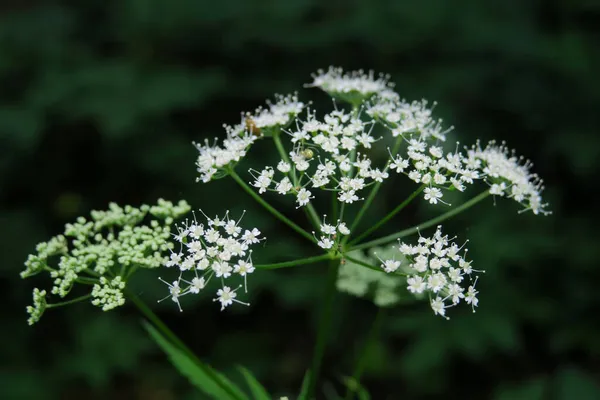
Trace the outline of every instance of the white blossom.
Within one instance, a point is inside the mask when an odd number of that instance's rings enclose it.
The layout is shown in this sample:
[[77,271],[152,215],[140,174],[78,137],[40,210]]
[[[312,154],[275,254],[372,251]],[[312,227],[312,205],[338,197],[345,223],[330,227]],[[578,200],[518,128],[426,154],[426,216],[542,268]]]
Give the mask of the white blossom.
[[[247,293],[247,277],[255,271],[251,258],[250,246],[261,242],[261,232],[256,228],[244,229],[240,226],[241,218],[237,221],[230,218],[228,210],[223,218],[217,217],[213,219],[206,217],[208,229],[194,217],[194,221],[185,223],[179,227],[179,232],[174,238],[180,245],[180,251],[172,253],[171,257],[165,261],[164,266],[177,267],[180,271],[179,278],[171,284],[161,279],[169,287],[169,297],[178,304],[181,310],[180,298],[189,294],[197,294],[204,290],[213,277],[223,285],[217,292],[217,299],[223,308],[236,302],[242,304],[247,304],[235,299],[237,293],[225,284],[236,276],[243,278],[245,290]],[[200,244],[192,244],[188,242],[192,229],[203,233],[194,241]],[[199,226],[205,227],[198,231]]]
[[298,191],[297,195],[297,199],[298,207],[304,206],[308,204],[310,201],[312,197],[311,198],[311,193],[308,189],[303,188]]
[[490,194],[511,198],[518,202],[525,208],[521,211],[531,210],[535,214],[551,214],[546,210],[547,204],[542,202],[543,181],[535,174],[530,172],[533,163],[516,156],[514,151],[510,151],[504,144],[498,145],[492,141],[486,147],[482,149],[479,143],[468,150],[468,163],[480,169],[480,174],[490,186]]
[[344,73],[341,68],[330,67],[327,71],[319,70],[313,77],[313,82],[306,86],[313,87],[317,87],[334,96],[341,96],[354,93],[358,94],[365,98],[385,91],[392,86],[388,81],[389,76],[381,75],[377,79],[372,71],[365,73],[362,70]]
[[[430,305],[435,314],[446,317],[446,309],[456,305],[463,301],[469,304],[474,308],[478,305],[477,292],[475,288],[477,279],[472,279],[473,272],[483,272],[472,269],[470,262],[466,260],[467,250],[457,245],[447,235],[443,235],[439,226],[432,237],[419,236],[418,245],[410,245],[406,243],[400,243],[398,249],[402,255],[406,257],[408,265],[404,269],[408,274],[406,282],[407,290],[415,295],[428,294],[430,298]],[[381,259],[381,267],[385,272],[393,274],[400,267],[401,263],[392,258]],[[470,285],[466,293],[464,288],[461,284],[467,277]]]

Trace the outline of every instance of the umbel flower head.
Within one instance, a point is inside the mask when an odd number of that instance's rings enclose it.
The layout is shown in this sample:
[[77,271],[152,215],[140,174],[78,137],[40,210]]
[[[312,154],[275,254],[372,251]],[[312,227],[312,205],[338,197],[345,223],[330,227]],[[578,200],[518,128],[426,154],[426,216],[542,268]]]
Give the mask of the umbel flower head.
[[[173,221],[190,210],[189,206],[184,200],[176,204],[160,199],[155,206],[142,205],[139,209],[131,206],[121,207],[112,202],[107,211],[92,211],[90,220],[80,217],[75,223],[66,225],[64,233],[37,245],[35,254],[30,255],[25,263],[26,269],[20,274],[23,279],[46,271],[52,279],[52,286],[49,293],[45,290],[34,289],[32,306],[26,307],[30,317],[27,323],[32,324],[38,321],[45,309],[61,305],[47,302],[47,295],[65,298],[73,292],[81,292],[81,296],[72,300],[83,300],[91,298],[91,303],[107,311],[124,304],[125,300],[123,293],[128,278],[139,268],[156,268],[163,264],[166,253],[172,245],[169,241]],[[82,288],[89,288],[91,284],[92,290],[87,292]],[[150,216],[147,225],[142,222]]]
[[320,70],[313,74],[313,82],[305,86],[310,87],[315,87],[319,88],[335,98],[338,98],[352,104],[359,104],[373,96],[378,94],[385,93],[394,86],[389,80],[389,76],[382,74],[376,77],[373,71],[366,73],[362,70],[347,72],[345,74],[342,68],[331,67],[326,71]]
[[223,125],[227,135],[221,146],[217,138],[212,145],[207,139],[204,143],[194,143],[199,152],[196,164],[199,174],[198,181],[207,182],[227,175],[227,167],[233,166],[243,158],[250,147],[257,140],[265,136],[271,135],[273,131],[288,126],[291,122],[304,108],[304,104],[298,100],[297,94],[284,96],[280,95],[275,95],[276,102],[267,102],[268,108],[259,107],[254,113],[242,113],[242,121],[234,126]]
[[[405,100],[396,92],[388,76],[364,71],[344,72],[340,67],[317,71],[306,86],[320,89],[333,98],[333,109],[316,111],[295,97],[281,98],[267,110],[260,109],[252,115],[244,113],[240,124],[226,128],[227,135],[222,146],[197,146],[200,153],[198,161],[199,180],[204,182],[229,174],[254,197],[276,195],[288,197],[290,204],[305,211],[318,233],[313,232],[313,237],[292,222],[288,224],[332,257],[341,257],[359,241],[373,232],[368,229],[355,238],[350,238],[381,186],[393,179],[393,185],[401,185],[399,178],[406,177],[405,183],[414,187],[414,193],[391,212],[392,216],[420,193],[425,202],[442,207],[451,205],[445,194],[451,191],[465,192],[480,182],[489,186],[472,201],[478,202],[489,194],[513,199],[523,206],[522,211],[545,215],[547,206],[542,200],[543,182],[531,169],[532,165],[506,148],[493,142],[484,147],[477,143],[471,148],[448,143],[448,133],[453,129],[434,116],[435,102]],[[404,284],[408,291],[418,296],[428,296],[435,313],[445,317],[447,308],[464,301],[474,307],[478,304],[475,275],[465,254],[457,254],[459,247],[439,229],[432,238],[421,238],[416,246],[403,244],[397,257],[381,259],[382,271],[395,277],[404,274],[408,276]],[[259,140],[273,140],[278,157],[274,162],[248,171],[250,176],[245,183],[235,170],[247,155],[252,143]],[[319,221],[321,213],[316,211],[318,197],[332,202],[336,221]],[[176,298],[192,290],[178,281],[169,285]],[[235,298],[235,290],[224,286],[218,296],[230,300]],[[344,270],[352,277],[359,276],[351,269],[362,264],[349,262]],[[391,216],[374,225],[374,230],[389,220]],[[369,282],[383,285],[377,280],[365,278]],[[471,285],[464,287],[460,284],[468,281]]]
[[433,237],[420,236],[416,245],[400,243],[398,250],[404,256],[403,260],[395,258],[380,259],[382,269],[387,273],[393,273],[401,268],[407,276],[406,282],[408,291],[416,295],[425,295],[429,297],[431,307],[435,314],[445,317],[447,308],[454,306],[463,301],[471,305],[474,313],[478,303],[475,274],[482,271],[474,270],[467,258],[467,250],[453,242],[452,238],[442,234],[441,227],[439,225]]
[[255,269],[252,262],[251,253],[251,246],[257,244],[262,240],[260,231],[256,228],[244,229],[240,226],[241,218],[237,221],[229,217],[229,211],[222,217],[209,218],[201,212],[205,219],[206,223],[198,221],[195,214],[193,221],[187,221],[178,227],[178,232],[174,237],[180,248],[172,251],[170,257],[163,265],[168,268],[178,268],[179,276],[172,284],[160,278],[169,287],[169,297],[176,303],[181,311],[180,297],[189,294],[199,294],[213,278],[221,284],[221,288],[217,290],[214,300],[220,302],[222,310],[226,307],[235,303],[246,304],[237,299],[237,291],[242,285],[233,286],[230,282],[234,276],[242,279],[245,293],[247,290],[247,278]]
[[[363,71],[344,72],[341,68],[331,67],[313,74],[313,81],[305,86],[319,88],[336,100],[351,104],[351,110],[335,105],[333,110],[319,116],[295,96],[280,97],[266,109],[259,108],[254,114],[242,113],[242,122],[233,126],[226,126],[227,137],[223,141],[223,145],[196,145],[200,153],[197,164],[200,175],[198,180],[204,182],[226,175],[245,157],[252,144],[258,139],[273,138],[280,157],[279,161],[262,169],[249,171],[252,177],[250,183],[261,195],[269,192],[293,198],[296,207],[310,207],[312,202],[320,193],[327,195],[334,191],[340,204],[353,205],[365,199],[364,193],[374,186],[384,183],[394,172],[421,186],[424,200],[431,204],[450,205],[444,198],[445,193],[452,190],[463,191],[478,181],[489,183],[491,194],[513,198],[535,214],[546,214],[546,206],[541,197],[543,182],[529,170],[532,165],[492,142],[483,150],[478,143],[465,151],[460,150],[458,145],[446,148],[447,133],[454,128],[445,128],[441,119],[435,118],[433,112],[436,105],[425,100],[409,101],[402,99],[387,76]],[[389,159],[383,164],[375,157],[383,152],[389,152]],[[395,142],[393,148],[385,148],[390,141]]]
[[523,211],[531,210],[536,215],[540,214],[547,215],[551,213],[546,210],[547,204],[542,201],[541,193],[544,189],[543,182],[537,175],[530,172],[532,164],[521,157],[516,156],[514,150],[510,151],[504,144],[498,145],[493,141],[482,149],[479,142],[468,150],[468,156],[467,163],[482,172],[482,176],[490,187],[490,193],[498,196],[511,198],[524,206]]
[[338,110],[328,113],[320,120],[310,113],[305,121],[298,120],[295,130],[284,131],[289,137],[293,147],[289,153],[281,154],[282,158],[275,167],[267,166],[261,172],[250,170],[255,179],[252,184],[261,194],[268,191],[283,195],[294,196],[298,207],[306,206],[314,196],[312,191],[316,190],[337,193],[338,202],[349,204],[362,200],[361,193],[375,182],[382,182],[389,177],[386,167],[377,168],[367,153],[376,139],[371,134],[372,122],[364,122],[356,115]]

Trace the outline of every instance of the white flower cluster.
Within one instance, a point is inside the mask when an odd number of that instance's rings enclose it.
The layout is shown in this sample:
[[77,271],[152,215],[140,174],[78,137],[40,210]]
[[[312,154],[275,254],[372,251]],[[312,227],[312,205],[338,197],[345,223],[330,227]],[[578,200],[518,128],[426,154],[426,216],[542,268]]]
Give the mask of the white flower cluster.
[[[372,161],[366,153],[376,140],[371,134],[372,123],[362,121],[358,116],[339,110],[326,114],[321,122],[311,113],[306,121],[298,121],[296,130],[287,132],[293,145],[293,150],[274,167],[266,167],[260,172],[251,170],[255,179],[252,185],[258,189],[261,194],[268,190],[284,195],[290,194],[295,196],[298,207],[307,205],[313,197],[311,189],[337,192],[339,202],[350,204],[363,199],[358,195],[362,190],[375,182],[381,182],[389,177],[387,170],[374,167]],[[277,172],[282,177],[274,179]]]
[[239,162],[246,154],[251,145],[260,137],[269,134],[270,130],[286,127],[304,108],[304,104],[298,100],[297,94],[286,96],[276,95],[276,103],[267,102],[268,109],[259,108],[253,113],[243,113],[241,123],[233,126],[224,125],[227,136],[223,141],[222,145],[217,144],[219,139],[215,138],[215,143],[211,145],[207,139],[204,144],[194,143],[200,154],[196,162],[197,170],[200,175],[197,180],[205,183],[227,175],[225,168]]
[[[320,227],[321,237],[317,241],[317,245],[323,249],[326,250],[336,249],[340,241],[340,236],[336,234],[339,233],[344,236],[350,235],[350,230],[345,223],[338,220],[337,225],[327,224],[324,220]],[[326,218],[326,215],[323,217]]]
[[517,157],[514,151],[510,151],[504,144],[498,145],[492,140],[483,150],[479,143],[468,150],[468,163],[481,171],[482,176],[490,186],[490,193],[494,195],[511,198],[526,207],[521,211],[531,210],[536,215],[541,214],[546,215],[551,213],[545,209],[548,203],[543,203],[541,195],[544,188],[543,182],[538,175],[530,172],[532,164],[521,157]]
[[[143,205],[139,208],[129,206],[121,207],[111,202],[108,211],[91,211],[91,220],[81,217],[74,223],[66,225],[64,235],[59,235],[36,247],[37,253],[30,255],[25,263],[26,269],[20,274],[24,278],[46,271],[52,279],[51,294],[64,298],[70,293],[76,283],[94,284],[91,295],[93,304],[102,308],[106,311],[123,304],[124,300],[122,292],[127,278],[138,268],[157,268],[164,262],[165,254],[173,245],[169,242],[171,235],[170,226],[174,220],[190,210],[189,206],[184,200],[176,204],[160,199],[155,206]],[[35,323],[41,314],[38,310],[41,296],[45,296],[46,292],[34,289],[34,306],[27,309]],[[153,217],[147,225],[141,222],[149,215]]]
[[[222,145],[212,144],[196,145],[200,153],[197,163],[201,181],[205,182],[227,175],[229,167],[241,160],[255,141],[262,136],[289,137],[290,145],[286,150],[283,143],[276,143],[282,159],[276,164],[259,170],[250,170],[254,180],[250,183],[262,194],[268,191],[294,196],[298,208],[308,205],[315,196],[315,189],[337,192],[338,201],[347,205],[362,200],[361,191],[377,182],[382,182],[388,178],[390,168],[409,177],[412,181],[426,186],[423,191],[425,200],[432,204],[449,204],[442,199],[446,190],[463,191],[476,180],[483,178],[492,186],[491,193],[513,198],[535,213],[545,214],[545,204],[541,201],[542,181],[529,171],[530,163],[523,163],[503,147],[492,144],[482,150],[478,144],[465,153],[456,150],[448,152],[441,147],[452,127],[445,129],[441,120],[433,117],[434,102],[432,107],[426,100],[407,102],[395,92],[388,76],[360,71],[345,72],[340,68],[330,67],[327,71],[319,70],[307,86],[320,88],[333,97],[353,104],[353,113],[337,109],[319,118],[309,110],[305,119],[298,118],[305,105],[295,95],[277,98],[276,103],[268,103],[268,109],[259,109],[253,114],[243,114],[242,120],[238,125],[226,127],[227,136]],[[371,135],[376,124],[382,125],[391,137],[397,138],[397,147],[386,164],[375,167],[371,154],[374,143],[379,139]]]
[[[462,300],[471,305],[474,312],[478,303],[476,285],[477,278],[472,278],[473,272],[482,272],[473,269],[470,261],[465,260],[467,251],[458,246],[446,235],[442,235],[441,226],[438,226],[436,233],[430,238],[420,236],[417,245],[412,245],[400,243],[399,250],[409,264],[407,284],[408,291],[416,295],[428,294],[430,299],[430,305],[436,315],[445,316],[447,308],[457,305]],[[401,265],[401,260],[391,259],[380,259],[382,268],[389,273],[395,272]],[[461,286],[466,276],[470,284],[466,290]]]
[[[207,225],[198,222],[195,216],[193,221],[184,222],[175,238],[180,244],[179,252],[172,251],[170,257],[165,263],[165,267],[177,267],[180,271],[178,279],[170,283],[160,279],[168,285],[170,293],[166,298],[170,297],[182,311],[179,298],[187,294],[197,294],[204,289],[213,277],[220,280],[222,286],[217,292],[217,297],[213,300],[221,302],[221,310],[235,302],[242,304],[247,304],[236,299],[238,290],[241,285],[233,289],[225,284],[227,279],[235,275],[243,278],[245,290],[247,291],[247,276],[255,270],[252,262],[250,246],[262,240],[260,231],[256,228],[244,231],[239,225],[241,218],[237,221],[230,219],[228,211],[223,218],[217,217],[213,219],[206,217]],[[191,275],[186,280],[184,273]]]
[[103,276],[100,279],[100,283],[93,286],[92,295],[93,299],[92,304],[96,306],[101,307],[103,311],[108,311],[124,304],[125,302],[125,298],[122,291],[124,290],[126,285],[121,276],[118,276],[111,280],[110,280]]
[[387,90],[394,86],[389,81],[389,75],[380,75],[376,78],[373,70],[366,73],[362,70],[344,73],[342,68],[331,67],[326,71],[320,70],[313,74],[313,82],[306,87],[316,87],[321,89],[334,97],[339,97],[348,100],[352,103],[353,98],[348,98],[348,95],[356,95],[356,100],[361,101],[369,97]]
[[455,189],[462,192],[466,188],[465,184],[472,184],[474,180],[479,178],[479,172],[469,166],[462,154],[457,152],[444,154],[443,150],[440,146],[429,145],[423,139],[409,139],[406,158],[399,155],[392,157],[391,170],[407,175],[413,181],[427,186],[424,190],[424,199],[431,204],[443,203],[449,204],[442,200],[443,194],[442,190]]
[[401,136],[411,138],[417,138],[421,140],[431,140],[446,141],[446,134],[454,128],[443,129],[442,120],[433,118],[433,109],[428,107],[428,100],[414,101],[409,103],[404,100],[401,100],[397,94],[390,90],[388,90],[379,94],[367,107],[367,114],[375,118],[389,129],[394,137]]

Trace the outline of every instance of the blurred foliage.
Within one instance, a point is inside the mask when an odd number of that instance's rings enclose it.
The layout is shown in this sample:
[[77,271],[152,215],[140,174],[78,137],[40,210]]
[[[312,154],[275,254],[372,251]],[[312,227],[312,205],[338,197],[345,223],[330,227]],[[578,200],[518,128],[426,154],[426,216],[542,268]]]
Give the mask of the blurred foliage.
[[[60,232],[65,223],[113,201],[129,204],[184,198],[211,213],[224,209],[251,208],[249,200],[228,181],[196,185],[192,142],[222,134],[221,123],[237,121],[240,111],[253,109],[274,93],[299,89],[313,71],[331,64],[389,72],[406,99],[426,98],[440,102],[435,111],[455,128],[462,144],[496,137],[534,161],[536,170],[545,180],[554,215],[546,218],[517,214],[512,202],[491,201],[450,222],[444,230],[470,240],[470,254],[476,266],[487,271],[480,281],[480,306],[477,313],[456,309],[449,322],[433,316],[425,303],[406,304],[390,310],[376,346],[371,346],[364,383],[374,399],[474,398],[505,399],[600,399],[599,253],[593,191],[600,160],[600,2],[590,0],[512,1],[338,1],[296,0],[280,1],[122,0],[4,1],[0,6],[0,230],[3,247],[0,276],[5,307],[2,313],[0,388],[3,399],[191,399],[200,397],[146,338],[133,307],[107,315],[85,304],[51,312],[34,328],[27,327],[24,306],[30,302],[32,283],[17,279],[23,262],[36,243]],[[252,308],[239,307],[222,314],[208,299],[187,306],[184,314],[167,302],[156,305],[157,311],[196,353],[222,372],[245,364],[273,394],[297,393],[312,349],[323,270],[316,265],[291,270],[261,272],[252,279]],[[340,376],[348,375],[354,355],[375,315],[373,304],[340,293],[325,370],[327,381],[339,389]],[[269,263],[309,254],[303,243],[258,208],[246,216],[270,238],[268,246],[257,251],[254,258]],[[385,228],[385,233],[404,228],[438,212],[439,208],[414,204]],[[407,183],[397,188],[390,184],[371,209],[371,219],[403,199],[411,189]],[[166,291],[151,271],[138,276],[136,290],[150,305]],[[303,89],[300,97],[330,106],[321,94]],[[255,156],[272,157],[257,146]]]

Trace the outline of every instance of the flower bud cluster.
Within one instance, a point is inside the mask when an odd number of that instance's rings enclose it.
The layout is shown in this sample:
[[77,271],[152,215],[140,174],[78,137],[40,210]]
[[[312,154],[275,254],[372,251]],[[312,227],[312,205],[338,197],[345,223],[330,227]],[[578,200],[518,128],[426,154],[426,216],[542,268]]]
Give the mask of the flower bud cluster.
[[100,283],[93,286],[92,295],[93,299],[92,304],[96,306],[101,307],[103,311],[108,311],[124,304],[125,302],[125,298],[122,292],[126,285],[121,276],[118,276],[111,280],[107,279],[103,275],[100,279]]
[[[49,293],[62,298],[68,297],[77,283],[94,285],[91,292],[92,303],[106,311],[114,308],[124,303],[123,291],[128,277],[138,268],[156,268],[163,264],[166,252],[173,246],[169,241],[171,234],[171,225],[175,219],[188,212],[191,208],[184,200],[176,204],[160,199],[155,206],[142,205],[138,208],[130,206],[121,207],[111,202],[107,211],[91,211],[91,220],[81,217],[74,223],[65,225],[65,232],[36,247],[37,252],[28,258],[21,276],[25,278],[41,272],[48,272],[53,284]],[[46,290],[34,289],[34,306],[27,308],[33,322],[37,322],[41,314],[41,305],[45,305]],[[151,217],[147,225],[141,222],[149,216]]]
[[176,303],[181,312],[180,297],[189,294],[198,294],[204,289],[213,277],[222,284],[214,300],[220,302],[222,310],[233,303],[247,304],[236,299],[238,290],[241,285],[233,289],[226,285],[226,281],[233,276],[243,278],[245,291],[247,291],[247,276],[255,270],[251,257],[251,246],[258,243],[262,240],[260,231],[256,228],[243,230],[239,225],[242,218],[237,221],[229,218],[229,212],[222,218],[217,217],[213,219],[206,217],[207,224],[199,223],[195,215],[193,221],[187,221],[179,227],[175,239],[180,245],[179,251],[172,251],[169,259],[163,264],[167,267],[177,267],[180,272],[178,279],[170,283],[160,279],[168,285],[170,294],[166,298],[170,298]]
[[32,325],[39,321],[47,306],[46,299],[46,291],[35,288],[33,291],[33,305],[26,307],[26,310],[29,315],[28,321],[27,321],[29,325]]

